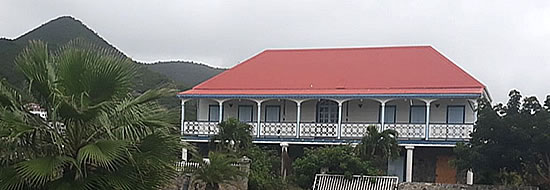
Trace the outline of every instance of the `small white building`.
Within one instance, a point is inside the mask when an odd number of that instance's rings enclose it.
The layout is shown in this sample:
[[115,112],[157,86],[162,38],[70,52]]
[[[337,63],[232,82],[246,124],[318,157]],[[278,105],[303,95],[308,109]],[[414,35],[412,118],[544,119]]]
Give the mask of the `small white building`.
[[394,47],[266,50],[230,69],[196,86],[190,90],[178,93],[178,97],[182,99],[182,113],[187,100],[198,99],[197,121],[187,121],[182,117],[182,133],[186,142],[206,143],[210,136],[216,134],[218,122],[232,117],[248,123],[253,126],[254,143],[282,144],[291,146],[318,145],[331,145],[357,143],[365,133],[367,127],[373,125],[381,130],[393,129],[399,132],[399,145],[403,147],[402,157],[389,162],[388,173],[399,176],[399,180],[450,183],[458,182],[457,172],[448,162],[453,159],[452,148],[459,142],[465,142],[469,140],[476,118],[476,103],[479,98],[490,98],[485,86],[431,46],[406,46]]

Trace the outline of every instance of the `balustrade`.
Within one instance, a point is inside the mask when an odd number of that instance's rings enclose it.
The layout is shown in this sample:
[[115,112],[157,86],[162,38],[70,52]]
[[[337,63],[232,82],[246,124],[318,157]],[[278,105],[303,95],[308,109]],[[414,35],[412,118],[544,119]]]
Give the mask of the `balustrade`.
[[342,123],[341,128],[341,137],[346,138],[361,138],[365,135],[367,134],[367,128],[370,126],[375,126],[380,132],[381,124],[375,123]]
[[[429,140],[445,140],[449,139],[453,140],[468,139],[473,131],[473,124],[441,124],[433,123],[429,125]],[[309,138],[336,138],[338,130],[338,123],[324,123],[300,122],[300,137]],[[279,137],[293,138],[296,137],[297,126],[296,122],[262,122],[260,125],[260,138]],[[384,129],[391,129],[396,130],[399,134],[398,139],[425,139],[425,124],[397,123],[392,124],[384,124]],[[186,121],[184,128],[184,135],[197,136],[211,136],[218,133],[218,122],[198,121]],[[350,123],[346,122],[341,124],[341,138],[359,139],[366,135],[368,126],[375,126],[380,132],[381,128],[381,124],[377,123]],[[252,125],[251,135],[257,138],[258,126],[258,122],[250,122],[246,124]]]
[[337,130],[338,124],[336,123],[313,123],[304,122],[300,123],[300,137],[337,137]]
[[296,135],[296,122],[276,122],[278,123],[272,122],[267,122],[265,123],[261,123],[261,135],[264,136],[270,136],[289,137],[295,137]]
[[473,131],[473,124],[430,124],[430,132],[429,137],[435,139],[469,139],[470,135]]
[[399,123],[395,123],[391,124],[385,124],[385,129],[392,129],[398,132],[398,138],[401,139],[405,138],[406,139],[416,139],[425,138],[425,124],[421,124]]

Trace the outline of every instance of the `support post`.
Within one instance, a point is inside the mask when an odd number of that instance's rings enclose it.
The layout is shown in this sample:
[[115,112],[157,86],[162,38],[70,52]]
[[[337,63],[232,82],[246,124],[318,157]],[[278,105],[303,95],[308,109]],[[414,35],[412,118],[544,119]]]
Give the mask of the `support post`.
[[341,131],[342,115],[342,102],[338,102],[338,123],[337,134],[337,138],[340,139],[341,137]]
[[181,102],[181,130],[180,128],[181,132],[181,136],[185,135],[184,134],[185,126],[185,104],[186,100],[182,99]]
[[257,102],[257,138],[260,138],[261,126],[260,128],[261,114],[261,102]]
[[297,104],[297,115],[296,122],[297,120],[296,130],[297,128],[296,133],[296,138],[299,138],[300,136],[300,125],[301,109],[301,102],[296,102]]
[[381,108],[380,119],[381,127],[381,131],[384,131],[385,129],[385,125],[384,127],[385,121],[385,102],[381,102]]
[[467,171],[466,184],[469,185],[473,185],[474,183],[474,174],[472,169],[470,169]]
[[186,148],[182,148],[182,153],[181,157],[182,161],[186,162],[187,160],[188,162],[188,155],[187,157],[188,153],[188,150]]
[[412,182],[413,166],[413,154],[414,146],[405,146],[406,152],[406,181],[404,182]]
[[[183,138],[185,127],[185,103],[187,100],[182,99],[181,102],[181,137],[180,137],[182,142],[183,142]],[[182,151],[181,158],[183,161],[187,161],[188,157],[187,156],[187,150],[186,148],[182,148]]]
[[218,123],[221,123],[223,119],[223,101],[219,101],[219,114]]
[[430,102],[426,102],[426,118],[425,135],[425,140],[429,140],[429,131],[430,115]]
[[281,149],[281,175],[285,181],[287,173],[287,168],[285,167],[291,163],[286,163],[290,161],[288,158],[288,150],[289,144],[284,142],[282,143],[280,143]]

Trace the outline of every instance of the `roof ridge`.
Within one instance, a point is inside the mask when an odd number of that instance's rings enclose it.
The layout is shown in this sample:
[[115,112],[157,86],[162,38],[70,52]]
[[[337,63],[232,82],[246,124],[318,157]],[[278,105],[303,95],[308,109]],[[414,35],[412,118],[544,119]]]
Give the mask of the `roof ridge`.
[[314,47],[294,48],[267,48],[263,51],[261,52],[268,51],[317,51],[338,50],[353,50],[374,49],[386,49],[407,48],[429,48],[433,46],[425,44],[424,45],[420,44],[421,45],[399,45],[379,46],[373,46],[345,47]]

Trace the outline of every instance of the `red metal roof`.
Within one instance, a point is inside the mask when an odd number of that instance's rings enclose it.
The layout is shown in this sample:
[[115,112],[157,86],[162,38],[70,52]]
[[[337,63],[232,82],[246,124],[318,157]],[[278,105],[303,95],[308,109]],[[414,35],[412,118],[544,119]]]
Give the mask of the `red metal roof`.
[[267,50],[204,82],[187,91],[178,93],[180,95],[285,95],[314,94],[318,95],[359,94],[482,94],[485,88],[483,84],[478,81],[430,46],[407,46],[405,47],[353,48],[309,49]]

